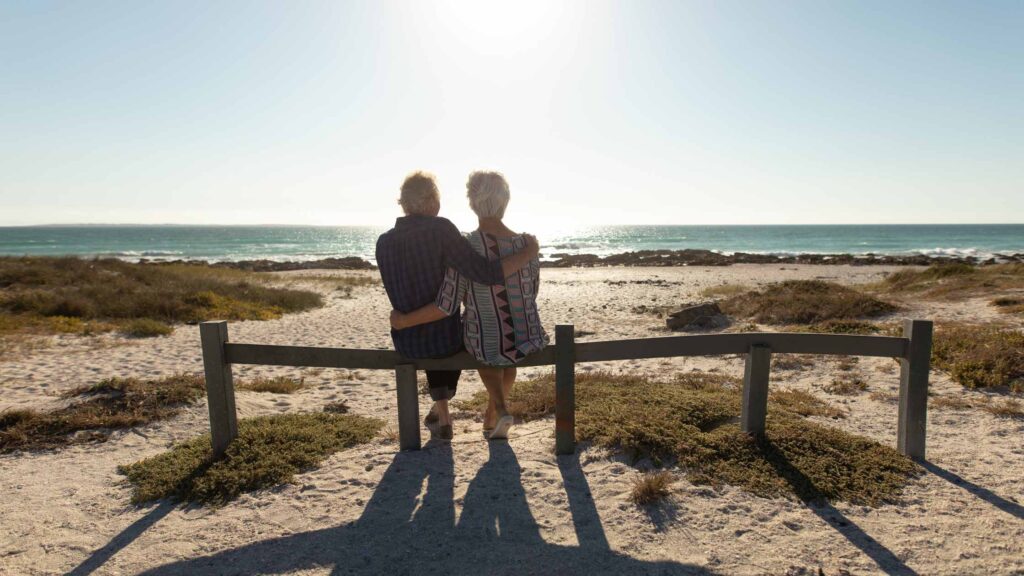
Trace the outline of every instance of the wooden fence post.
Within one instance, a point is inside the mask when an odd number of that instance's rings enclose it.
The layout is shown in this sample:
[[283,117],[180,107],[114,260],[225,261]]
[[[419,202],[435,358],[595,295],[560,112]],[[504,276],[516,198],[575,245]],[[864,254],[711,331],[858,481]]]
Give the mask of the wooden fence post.
[[421,446],[421,440],[419,424],[419,411],[416,367],[411,364],[404,364],[396,366],[397,399],[400,450],[419,450]]
[[574,392],[575,378],[575,358],[574,325],[556,325],[555,355],[556,397],[556,453],[562,455],[575,453],[575,396]]
[[751,346],[746,358],[742,397],[741,420],[741,430],[748,434],[758,436],[764,434],[766,425],[767,405],[771,355],[771,347],[756,344]]
[[903,336],[910,340],[906,356],[901,358],[900,387],[898,410],[898,425],[897,448],[900,453],[917,460],[925,460],[927,405],[927,401],[933,326],[931,321],[919,320],[904,320]]
[[224,345],[228,340],[228,328],[225,320],[200,323],[200,333],[210,420],[213,453],[215,458],[222,457],[230,443],[238,434],[237,419],[231,367],[225,360]]

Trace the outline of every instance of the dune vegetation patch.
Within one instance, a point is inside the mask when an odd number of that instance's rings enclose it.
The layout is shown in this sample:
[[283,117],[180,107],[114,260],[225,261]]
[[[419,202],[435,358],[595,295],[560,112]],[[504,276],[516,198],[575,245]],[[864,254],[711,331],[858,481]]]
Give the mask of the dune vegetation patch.
[[122,329],[123,334],[131,337],[140,338],[152,337],[169,335],[173,332],[173,328],[166,323],[148,318],[138,318],[127,322]]
[[260,377],[250,380],[240,380],[235,383],[235,389],[263,393],[291,394],[305,388],[305,382],[303,378],[297,379],[286,376],[278,376],[269,378],[265,377]]
[[93,385],[79,387],[65,392],[62,397],[74,400],[69,406],[52,411],[18,410],[0,412],[0,454],[20,450],[57,449],[68,445],[107,440],[112,431],[143,425],[179,414],[182,407],[195,401],[206,393],[202,376],[181,374],[154,380],[144,380],[136,378],[110,378]]
[[77,333],[86,334],[120,330],[138,337],[166,334],[170,326],[176,323],[194,323],[211,319],[244,320],[265,320],[278,318],[285,313],[303,311],[322,306],[324,301],[318,293],[272,286],[269,275],[198,264],[136,264],[113,259],[84,259],[69,257],[1,257],[0,265],[0,333]]
[[1007,264],[976,266],[959,263],[935,264],[923,270],[906,269],[893,273],[875,287],[878,291],[899,294],[910,294],[939,299],[946,299],[978,295],[1024,288],[1024,264]]
[[1001,312],[1009,314],[1024,314],[1024,297],[1016,296],[997,297],[991,301],[990,305],[995,307]]
[[874,335],[878,334],[892,332],[896,329],[875,323],[858,320],[853,320],[833,319],[803,327],[802,331],[817,333],[838,334]]
[[790,280],[768,286],[724,299],[719,304],[722,310],[731,316],[751,319],[759,323],[779,325],[795,324],[816,325],[839,320],[854,320],[882,316],[898,310],[896,306],[842,285],[818,280]]
[[631,500],[636,504],[640,506],[650,505],[671,496],[671,487],[675,480],[670,472],[665,470],[660,471],[651,471],[638,475],[633,484],[630,495]]
[[380,277],[365,275],[339,275],[296,274],[281,277],[290,281],[314,283],[325,287],[332,291],[341,298],[345,299],[352,298],[354,291],[358,288],[381,285]]
[[735,296],[751,291],[750,287],[738,284],[727,283],[706,288],[701,291],[700,295],[707,298],[722,298]]
[[[874,441],[807,420],[808,414],[840,418],[843,413],[810,394],[779,390],[770,395],[766,436],[755,439],[741,432],[738,425],[741,404],[739,382],[722,375],[690,372],[664,382],[641,376],[594,372],[576,375],[577,439],[617,450],[635,458],[648,457],[656,464],[677,462],[691,482],[709,485],[734,485],[764,497],[793,497],[806,501],[829,499],[871,505],[895,501],[906,483],[920,471],[916,465],[895,450]],[[512,392],[510,406],[516,415],[529,420],[553,413],[554,380],[551,374],[517,383]],[[456,406],[461,409],[483,410],[488,399],[483,391]],[[545,415],[538,408],[550,404]]]
[[968,388],[1007,387],[1014,392],[1024,392],[1024,332],[992,326],[957,324],[943,324],[936,330],[933,341],[932,361],[935,368],[948,372],[953,380]]
[[201,436],[176,445],[167,452],[132,464],[120,466],[118,470],[125,475],[133,488],[132,503],[142,503],[163,498],[214,505],[223,505],[241,494],[290,482],[297,473],[314,467],[335,452],[372,440],[382,427],[384,421],[355,415],[319,413],[300,413],[257,417],[239,421],[239,435],[229,446],[223,458],[213,459],[210,435]]

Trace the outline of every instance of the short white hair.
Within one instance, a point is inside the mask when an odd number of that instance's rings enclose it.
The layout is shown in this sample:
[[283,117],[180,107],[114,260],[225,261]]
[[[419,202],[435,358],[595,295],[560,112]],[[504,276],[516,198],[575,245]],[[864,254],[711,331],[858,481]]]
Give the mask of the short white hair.
[[510,193],[508,183],[500,172],[486,171],[474,171],[469,177],[467,184],[467,196],[472,210],[481,218],[503,218],[506,209],[510,199]]

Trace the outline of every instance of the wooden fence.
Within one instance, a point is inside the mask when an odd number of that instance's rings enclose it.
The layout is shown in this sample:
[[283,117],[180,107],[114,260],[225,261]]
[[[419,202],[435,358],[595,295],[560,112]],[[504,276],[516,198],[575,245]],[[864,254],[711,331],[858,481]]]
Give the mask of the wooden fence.
[[[782,353],[893,357],[901,361],[898,413],[897,449],[900,453],[923,461],[925,453],[927,397],[933,323],[923,320],[905,320],[901,337],[799,333],[739,333],[683,336],[575,343],[573,325],[557,325],[555,344],[524,359],[518,366],[554,365],[556,377],[556,450],[561,455],[575,452],[575,363],[653,358],[742,354],[746,357],[742,395],[741,430],[754,436],[765,433],[771,354]],[[227,322],[203,322],[200,327],[214,453],[219,457],[238,434],[231,364],[360,369],[388,369],[396,372],[400,448],[406,450],[421,447],[416,370],[435,369],[475,369],[481,365],[466,351],[446,359],[406,359],[394,351],[230,343]]]

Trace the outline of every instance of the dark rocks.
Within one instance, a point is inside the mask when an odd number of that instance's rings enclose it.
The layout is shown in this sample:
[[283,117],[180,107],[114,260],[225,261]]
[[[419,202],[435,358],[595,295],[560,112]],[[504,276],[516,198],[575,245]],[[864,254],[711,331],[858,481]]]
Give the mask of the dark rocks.
[[219,262],[212,265],[216,267],[224,267],[259,272],[269,272],[320,269],[345,270],[376,270],[375,266],[360,258],[352,256],[340,258],[328,258],[310,261],[291,261],[251,260],[228,262]]
[[1008,262],[1024,263],[1024,254],[1007,255],[997,259],[983,259],[971,257],[933,257],[924,255],[826,254],[773,255],[736,252],[728,255],[708,250],[686,249],[682,250],[649,250],[623,253],[602,257],[591,254],[571,254],[559,253],[552,256],[558,260],[541,262],[541,266],[559,268],[609,266],[724,266],[735,264],[831,264],[854,265],[913,265],[926,266],[934,264],[962,263],[972,265],[984,265]]
[[159,265],[178,265],[183,264],[208,266],[222,268],[229,268],[257,272],[267,272],[324,269],[345,270],[374,270],[378,268],[369,262],[358,257],[351,256],[339,258],[329,258],[307,261],[275,261],[263,259],[258,260],[224,261],[211,263],[204,260],[151,260],[143,258],[138,260],[138,264]]
[[729,324],[728,318],[722,313],[717,303],[711,302],[686,307],[676,312],[670,314],[666,321],[668,328],[672,330],[702,330],[723,328]]

